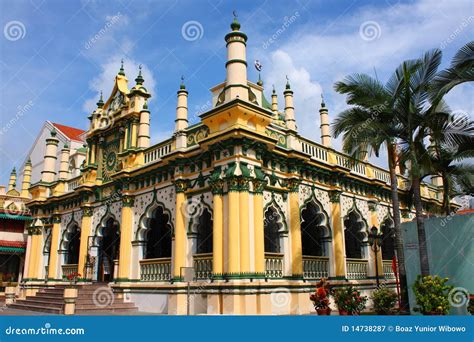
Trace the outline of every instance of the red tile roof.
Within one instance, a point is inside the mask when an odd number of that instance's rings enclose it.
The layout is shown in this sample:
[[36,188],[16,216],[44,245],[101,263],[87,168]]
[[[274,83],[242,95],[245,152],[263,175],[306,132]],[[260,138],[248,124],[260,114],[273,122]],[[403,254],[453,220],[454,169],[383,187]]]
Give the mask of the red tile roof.
[[53,123],[54,126],[71,140],[79,141],[83,141],[83,139],[79,136],[85,132],[85,131],[80,129],[55,123]]
[[25,248],[26,246],[26,242],[20,241],[14,241],[0,240],[0,247],[10,247],[21,248]]

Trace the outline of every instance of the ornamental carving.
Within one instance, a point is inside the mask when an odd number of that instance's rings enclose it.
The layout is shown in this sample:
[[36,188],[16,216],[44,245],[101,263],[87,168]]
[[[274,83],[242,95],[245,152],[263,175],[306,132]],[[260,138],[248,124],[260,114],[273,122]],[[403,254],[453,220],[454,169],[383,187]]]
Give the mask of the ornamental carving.
[[338,190],[330,190],[329,193],[329,199],[331,203],[338,203],[340,202],[340,198],[342,191]]

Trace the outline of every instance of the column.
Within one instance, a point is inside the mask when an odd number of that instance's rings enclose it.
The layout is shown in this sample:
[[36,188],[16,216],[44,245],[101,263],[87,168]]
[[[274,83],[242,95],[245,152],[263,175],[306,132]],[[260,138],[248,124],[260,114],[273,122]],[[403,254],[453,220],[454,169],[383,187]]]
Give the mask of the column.
[[86,266],[88,251],[89,236],[91,235],[91,228],[93,209],[90,207],[83,207],[83,213],[81,225],[80,242],[79,256],[78,265],[78,271],[81,275],[80,278],[88,280],[88,276],[86,271]]
[[223,228],[224,224],[223,219],[223,181],[217,181],[211,185],[213,196],[213,277],[222,277],[224,272],[223,265]]
[[60,230],[61,216],[53,216],[52,220],[53,222],[51,236],[51,243],[49,259],[48,277],[48,281],[55,281],[62,280],[58,276],[58,258],[59,240]]
[[250,251],[249,228],[249,180],[244,178],[240,179],[239,204],[239,228],[240,232],[239,236],[240,242],[240,274],[250,274]]
[[[380,229],[377,214],[378,201],[374,200],[369,200],[368,205],[370,212],[370,227],[368,227],[370,233],[370,229],[375,226],[379,229],[379,234],[382,234]],[[383,266],[382,259],[381,246],[379,246],[377,254],[377,266],[379,277],[382,278],[383,276]],[[375,254],[370,246],[370,252],[371,258],[369,258],[369,270],[371,269],[373,271],[369,276],[376,276],[374,264]]]
[[133,212],[134,198],[129,195],[124,195],[122,199],[121,221],[120,232],[120,243],[118,275],[118,279],[116,278],[117,281],[129,281],[131,277],[131,255],[133,228]]
[[254,192],[253,196],[254,206],[254,224],[255,262],[255,273],[263,275],[265,274],[265,263],[264,240],[264,214],[263,197],[264,181],[254,181]]
[[330,199],[331,203],[331,219],[333,230],[333,237],[334,259],[335,279],[346,279],[345,267],[346,269],[345,260],[344,237],[343,222],[342,224],[341,211],[340,200],[341,190],[331,190],[329,194]]
[[303,275],[302,248],[301,231],[300,215],[299,204],[299,196],[298,192],[299,186],[299,181],[296,179],[290,179],[288,181],[290,208],[290,225],[291,247],[291,251],[292,277],[297,278],[301,278]]
[[240,248],[239,237],[239,195],[238,188],[239,190],[238,181],[236,177],[229,179],[228,188],[228,236],[227,240],[228,252],[228,273],[233,274],[240,274],[240,259],[239,252]]
[[186,266],[186,242],[187,238],[186,233],[184,210],[183,206],[185,205],[186,197],[185,192],[187,188],[187,181],[183,179],[175,180],[176,197],[176,201],[175,210],[176,214],[175,221],[175,244],[173,274],[173,278],[176,280],[181,280],[181,268]]
[[39,267],[40,263],[38,259],[42,257],[41,248],[41,241],[42,235],[41,233],[42,227],[38,226],[34,226],[29,228],[28,229],[28,233],[31,238],[31,243],[28,262],[28,271],[27,278],[30,280],[38,280],[39,274]]

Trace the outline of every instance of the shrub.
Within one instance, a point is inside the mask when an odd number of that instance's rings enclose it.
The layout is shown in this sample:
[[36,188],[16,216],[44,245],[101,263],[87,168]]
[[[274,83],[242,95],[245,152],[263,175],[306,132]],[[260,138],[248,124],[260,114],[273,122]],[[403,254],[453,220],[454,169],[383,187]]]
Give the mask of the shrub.
[[397,301],[398,297],[396,293],[392,290],[385,287],[380,287],[373,292],[371,297],[373,301],[374,307],[375,312],[380,315],[386,315],[391,313]]
[[339,310],[343,310],[350,314],[358,314],[365,308],[368,298],[365,296],[361,296],[359,291],[352,288],[352,285],[347,287],[341,288],[335,290],[333,295],[334,295],[335,302]]
[[418,306],[413,309],[416,311],[428,315],[444,315],[448,313],[450,309],[449,292],[454,287],[446,284],[449,278],[441,278],[438,276],[427,276],[423,277],[419,274],[413,286],[413,290],[416,298],[416,302]]

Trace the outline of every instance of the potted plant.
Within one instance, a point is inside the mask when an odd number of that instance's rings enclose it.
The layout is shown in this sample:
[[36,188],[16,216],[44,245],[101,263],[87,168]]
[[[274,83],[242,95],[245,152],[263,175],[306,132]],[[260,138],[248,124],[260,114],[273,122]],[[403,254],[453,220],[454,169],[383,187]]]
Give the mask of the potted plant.
[[467,311],[472,315],[474,315],[474,295],[470,295],[469,303],[468,304]]
[[77,272],[73,272],[69,274],[66,277],[69,281],[71,285],[76,284],[77,284],[78,278],[82,277],[80,276],[82,275]]
[[453,286],[447,285],[449,278],[441,278],[438,276],[427,276],[423,277],[419,274],[413,286],[413,290],[416,298],[417,307],[413,310],[419,312],[425,315],[447,315],[450,309],[449,293]]
[[338,308],[340,315],[358,315],[365,307],[368,297],[364,296],[361,296],[360,292],[351,286],[340,288],[335,290],[333,295],[335,300],[336,305]]
[[316,289],[314,293],[310,295],[310,299],[313,303],[318,315],[330,315],[331,309],[329,306],[329,296],[330,292],[329,285],[325,278],[322,278],[320,282],[316,285]]
[[398,297],[396,293],[392,290],[388,288],[384,287],[378,287],[372,294],[371,299],[373,300],[374,308],[376,314],[381,315],[387,315],[391,313],[397,301]]

